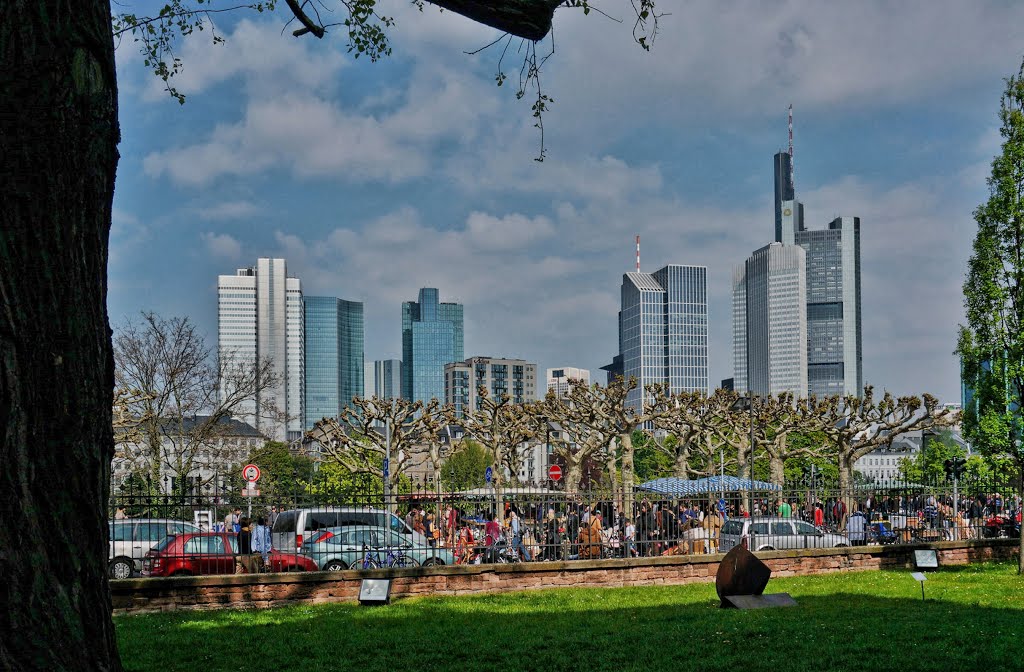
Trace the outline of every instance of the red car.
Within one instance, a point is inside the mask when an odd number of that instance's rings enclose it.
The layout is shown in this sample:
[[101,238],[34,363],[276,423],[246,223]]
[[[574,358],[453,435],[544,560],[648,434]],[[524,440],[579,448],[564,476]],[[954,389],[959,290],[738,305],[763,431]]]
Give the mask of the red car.
[[[186,533],[169,536],[143,556],[142,576],[160,577],[169,576],[223,574],[234,573],[238,544],[236,534],[208,533]],[[310,558],[293,553],[287,554],[274,550],[269,554],[270,572],[317,571],[317,566]]]

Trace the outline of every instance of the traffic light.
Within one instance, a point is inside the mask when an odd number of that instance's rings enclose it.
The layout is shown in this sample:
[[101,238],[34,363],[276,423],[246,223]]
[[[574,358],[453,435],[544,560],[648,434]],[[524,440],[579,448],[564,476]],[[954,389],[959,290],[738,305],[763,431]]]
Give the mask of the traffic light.
[[948,480],[949,479],[959,479],[964,473],[966,465],[966,460],[963,458],[952,458],[944,461],[944,469]]

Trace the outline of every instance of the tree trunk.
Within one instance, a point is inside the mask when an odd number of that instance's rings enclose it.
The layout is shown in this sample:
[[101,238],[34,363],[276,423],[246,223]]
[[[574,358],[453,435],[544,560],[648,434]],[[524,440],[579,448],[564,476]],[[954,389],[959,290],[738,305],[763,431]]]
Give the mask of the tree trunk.
[[550,30],[554,11],[564,0],[505,0],[501,2],[490,0],[427,0],[433,4],[466,17],[477,22],[528,40],[537,41],[543,39]]
[[[621,434],[619,439],[622,449],[622,454],[621,458],[622,466],[622,501],[620,509],[625,517],[630,517],[633,510],[634,500],[634,485],[635,481],[634,464],[634,449],[631,438],[631,432]],[[611,524],[615,521],[608,521]]]
[[774,454],[770,454],[769,468],[770,470],[770,482],[774,484],[782,486],[785,480],[784,462],[782,458]]
[[566,460],[564,477],[565,483],[565,492],[568,494],[577,494],[579,489],[579,485],[582,479],[583,474],[582,465],[582,461],[574,461]]
[[688,479],[690,471],[688,456],[685,452],[677,452],[675,456],[673,471],[673,476],[683,479]]
[[120,670],[106,572],[108,530],[106,508],[113,451],[112,420],[113,361],[106,305],[108,243],[118,141],[116,85],[109,3],[93,0],[70,5],[49,1],[10,0],[0,4],[0,152],[4,166],[0,212],[0,468],[0,500],[5,512],[0,531],[0,669]]

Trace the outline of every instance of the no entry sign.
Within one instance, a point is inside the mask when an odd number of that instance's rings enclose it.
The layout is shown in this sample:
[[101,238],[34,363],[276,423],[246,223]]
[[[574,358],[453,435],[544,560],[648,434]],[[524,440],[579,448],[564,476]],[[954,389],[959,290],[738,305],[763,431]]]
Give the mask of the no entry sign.
[[242,473],[243,477],[247,482],[252,483],[258,482],[261,476],[261,472],[258,466],[254,464],[248,464],[243,468]]
[[562,475],[562,469],[558,464],[549,466],[548,475],[550,479],[557,482],[561,479]]

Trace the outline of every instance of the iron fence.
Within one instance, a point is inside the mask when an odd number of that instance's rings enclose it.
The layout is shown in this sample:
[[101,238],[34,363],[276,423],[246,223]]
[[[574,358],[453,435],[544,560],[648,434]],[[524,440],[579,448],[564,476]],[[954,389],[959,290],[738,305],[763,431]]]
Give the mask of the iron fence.
[[858,485],[844,491],[829,483],[803,483],[729,490],[710,488],[692,493],[592,488],[570,493],[540,487],[478,488],[449,493],[426,483],[407,483],[404,491],[385,498],[380,492],[352,489],[323,492],[298,491],[241,498],[239,491],[165,494],[143,489],[118,493],[110,500],[110,573],[113,578],[258,571],[299,571],[555,560],[569,561],[721,552],[740,542],[755,550],[907,543],[1014,536],[1019,533],[1020,504],[1015,482],[911,483],[893,482]]

